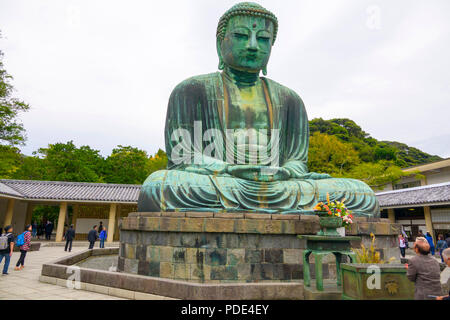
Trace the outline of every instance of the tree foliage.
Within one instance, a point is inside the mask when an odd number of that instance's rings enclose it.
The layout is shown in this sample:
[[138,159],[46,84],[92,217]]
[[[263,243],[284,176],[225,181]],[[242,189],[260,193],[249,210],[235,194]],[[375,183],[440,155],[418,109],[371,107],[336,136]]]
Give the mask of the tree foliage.
[[128,184],[141,184],[152,172],[163,169],[167,166],[167,157],[164,151],[160,150],[154,155],[149,157],[145,151],[131,146],[117,146],[108,157],[104,158],[98,151],[86,146],[76,147],[72,140],[66,143],[49,144],[47,148],[40,148],[30,156],[22,156],[16,147],[0,146],[10,152],[0,154],[0,178],[8,178],[28,180],[61,181],[90,182]]
[[20,112],[24,112],[29,110],[29,105],[17,98],[13,97],[14,88],[11,83],[13,78],[4,68],[2,51],[0,51],[0,144],[23,145],[26,139],[25,130],[22,123],[19,121],[18,116]]
[[341,142],[337,137],[317,132],[315,132],[310,138],[310,142],[308,166],[309,170],[313,172],[343,175],[341,174],[358,164],[360,160],[357,153],[351,144]]
[[21,164],[22,156],[18,148],[6,145],[0,145],[0,178],[5,179],[12,178],[15,172],[20,168]]
[[146,152],[130,146],[119,146],[113,150],[110,156],[105,159],[105,182],[110,183],[141,184],[146,179],[149,173],[149,159]]
[[310,132],[312,136],[316,132],[337,137],[341,142],[350,143],[357,152],[359,157],[362,162],[373,163],[383,160],[393,161],[396,166],[403,168],[435,161],[442,160],[439,156],[428,154],[417,149],[398,142],[384,141],[378,141],[364,131],[353,121],[349,119],[337,119],[325,120],[321,118],[317,118],[310,121]]

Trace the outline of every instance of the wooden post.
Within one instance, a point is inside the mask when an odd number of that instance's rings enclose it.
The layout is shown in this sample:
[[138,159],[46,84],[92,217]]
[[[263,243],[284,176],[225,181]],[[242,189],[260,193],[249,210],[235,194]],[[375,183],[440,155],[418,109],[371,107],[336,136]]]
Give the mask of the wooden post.
[[8,199],[7,206],[7,208],[4,223],[3,228],[9,225],[11,225],[13,216],[15,201],[15,199]]
[[64,228],[66,215],[67,211],[67,206],[68,206],[66,202],[62,202],[60,205],[60,209],[58,221],[56,236],[56,242],[61,242],[63,237]]
[[109,243],[113,242],[114,238],[115,229],[115,225],[117,209],[117,205],[116,203],[112,203],[110,206],[109,217],[108,227],[107,234],[107,242]]
[[119,228],[119,221],[121,218],[121,205],[119,204],[117,205],[116,214],[116,219],[114,228],[115,232],[114,239],[112,239],[118,241],[120,239]]
[[436,240],[435,238],[434,231],[432,223],[431,214],[431,210],[429,206],[425,206],[424,209],[424,214],[426,225],[427,230],[432,236],[434,244],[436,244]]
[[76,223],[78,216],[79,210],[79,206],[78,204],[74,204],[73,207],[73,212],[71,224],[74,225],[74,229],[76,229]]
[[388,218],[390,219],[391,223],[395,223],[395,213],[394,209],[390,208],[388,210]]

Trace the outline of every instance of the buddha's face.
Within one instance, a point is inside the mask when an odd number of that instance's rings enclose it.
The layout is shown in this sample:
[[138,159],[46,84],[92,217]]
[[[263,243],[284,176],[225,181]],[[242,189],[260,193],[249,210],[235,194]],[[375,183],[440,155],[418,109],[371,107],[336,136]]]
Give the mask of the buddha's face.
[[267,65],[271,52],[273,39],[274,27],[273,22],[265,18],[248,16],[236,16],[231,18],[227,27],[225,36],[222,42],[218,44],[218,49],[225,65],[241,71],[257,73]]

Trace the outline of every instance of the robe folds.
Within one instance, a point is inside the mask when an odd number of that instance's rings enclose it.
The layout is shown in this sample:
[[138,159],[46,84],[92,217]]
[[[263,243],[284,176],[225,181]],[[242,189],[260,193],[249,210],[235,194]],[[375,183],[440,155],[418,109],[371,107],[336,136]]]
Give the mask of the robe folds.
[[[308,117],[302,100],[295,92],[267,78],[261,78],[268,106],[268,112],[271,131],[267,161],[257,165],[270,166],[274,164],[288,170],[290,174],[289,180],[265,182],[238,178],[227,173],[227,166],[237,159],[236,150],[229,146],[226,132],[230,97],[226,81],[220,72],[190,78],[184,81],[175,88],[170,96],[166,119],[165,132],[166,152],[169,159],[167,169],[155,172],[148,177],[142,187],[138,202],[138,212],[167,211],[257,212],[268,213],[310,213],[318,202],[325,201],[328,192],[331,200],[345,200],[346,206],[357,216],[379,216],[379,206],[375,195],[371,188],[361,181],[350,179],[333,178],[316,180],[307,178],[307,165],[309,141]],[[218,134],[204,137],[203,133],[211,129]]]

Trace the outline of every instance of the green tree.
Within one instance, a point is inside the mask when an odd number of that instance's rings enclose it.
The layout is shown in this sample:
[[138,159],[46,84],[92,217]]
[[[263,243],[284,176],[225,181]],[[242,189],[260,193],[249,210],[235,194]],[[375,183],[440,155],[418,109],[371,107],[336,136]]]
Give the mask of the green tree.
[[[97,150],[92,149],[88,146],[82,146],[78,149],[72,141],[65,143],[50,144],[47,148],[41,148],[34,152],[35,157],[41,158],[40,167],[35,170],[24,170],[18,173],[22,175],[29,174],[32,176],[41,176],[41,180],[88,182],[103,182],[102,175],[102,171],[104,160]],[[28,165],[39,162],[38,160],[28,160],[28,164],[27,169],[31,169]]]
[[40,158],[36,156],[22,156],[21,162],[19,167],[12,176],[13,179],[28,180],[47,180],[46,170],[44,166],[45,164],[45,160]]
[[[4,69],[4,65],[2,60],[4,52],[0,51],[0,144],[20,145],[24,143],[26,139],[25,130],[22,123],[17,119],[20,112],[29,111],[29,105],[19,99],[12,96],[13,94],[14,88],[10,82],[14,78]],[[1,39],[1,32],[0,37]]]
[[351,143],[358,154],[361,161],[369,163],[375,163],[380,160],[385,160],[394,161],[395,165],[403,168],[411,166],[429,163],[435,161],[442,160],[441,157],[425,153],[415,148],[397,142],[385,141],[378,141],[362,130],[353,120],[340,118],[328,120],[319,119],[313,119],[309,122],[310,128],[310,134],[312,135],[316,132],[333,136],[337,138],[342,142]]
[[310,171],[313,172],[342,175],[346,171],[356,165],[360,162],[358,155],[351,144],[341,142],[337,137],[326,134],[315,132],[310,138],[309,156],[308,165]]
[[0,178],[4,179],[8,179],[12,178],[15,172],[20,168],[21,164],[22,156],[19,149],[15,147],[6,145],[0,145]]
[[110,156],[105,159],[105,181],[109,183],[128,184],[142,184],[149,174],[149,169],[150,165],[148,156],[146,152],[137,148],[129,146],[119,146],[113,150]]
[[167,154],[161,149],[159,149],[158,152],[149,159],[149,174],[150,174],[156,171],[162,170],[167,168],[168,158],[167,159]]
[[346,175],[346,177],[351,178],[357,179],[363,181],[367,184],[372,187],[381,187],[386,184],[391,183],[395,184],[397,182],[404,176],[409,176],[411,173],[404,173],[401,168],[395,165],[393,161],[382,160],[375,163],[363,163],[351,169]]

